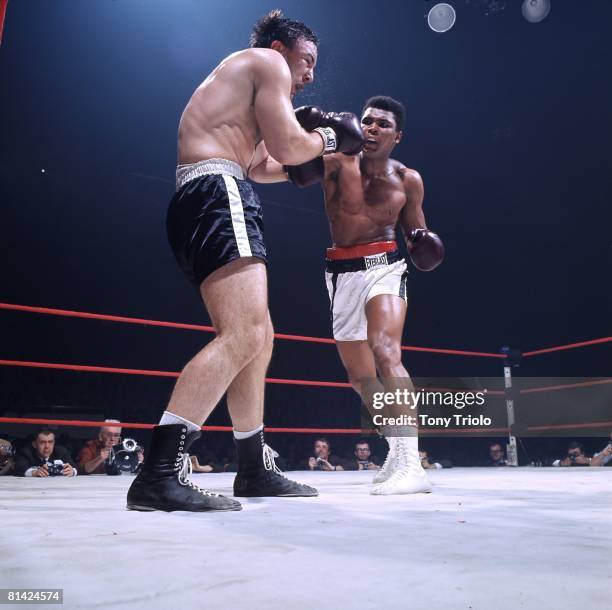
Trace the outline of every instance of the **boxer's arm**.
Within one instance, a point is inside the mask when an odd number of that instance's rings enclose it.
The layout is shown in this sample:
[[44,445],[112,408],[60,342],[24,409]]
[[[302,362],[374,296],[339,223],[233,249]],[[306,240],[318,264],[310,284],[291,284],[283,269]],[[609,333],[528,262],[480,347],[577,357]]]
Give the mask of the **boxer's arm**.
[[287,174],[282,165],[269,155],[264,142],[260,142],[257,147],[253,161],[248,173],[248,178],[258,183],[274,183],[287,181]]
[[427,229],[424,214],[422,209],[424,194],[423,182],[418,172],[408,169],[403,169],[403,179],[406,197],[406,203],[402,211],[400,220],[410,254],[410,258],[414,266],[421,271],[431,271],[438,267],[444,259],[445,251],[443,243],[437,234]]
[[407,243],[409,251],[412,246],[409,236],[412,230],[419,228],[427,228],[423,210],[424,190],[423,182],[419,173],[414,170],[406,168],[403,173],[403,183],[405,191],[406,202],[401,212],[399,221]]
[[253,70],[255,91],[254,106],[258,126],[271,156],[282,165],[298,165],[321,155],[324,149],[322,137],[316,132],[306,132],[298,123],[290,100],[291,84],[291,75],[286,62],[280,54],[274,51],[265,55],[259,54],[253,64]]

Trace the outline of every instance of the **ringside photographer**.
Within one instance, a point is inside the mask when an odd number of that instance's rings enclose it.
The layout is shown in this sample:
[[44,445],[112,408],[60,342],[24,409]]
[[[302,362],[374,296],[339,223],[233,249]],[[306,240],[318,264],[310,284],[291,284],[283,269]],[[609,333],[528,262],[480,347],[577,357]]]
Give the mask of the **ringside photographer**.
[[15,458],[15,476],[36,477],[62,476],[73,477],[77,475],[76,466],[67,449],[55,443],[55,433],[49,429],[40,429],[31,444],[23,447],[17,454]]
[[98,437],[85,443],[80,452],[77,459],[78,469],[81,474],[99,474],[118,475],[124,472],[135,472],[143,461],[144,457],[143,449],[132,439],[127,438],[122,440],[122,428],[112,424],[118,424],[118,420],[107,419],[99,430]]

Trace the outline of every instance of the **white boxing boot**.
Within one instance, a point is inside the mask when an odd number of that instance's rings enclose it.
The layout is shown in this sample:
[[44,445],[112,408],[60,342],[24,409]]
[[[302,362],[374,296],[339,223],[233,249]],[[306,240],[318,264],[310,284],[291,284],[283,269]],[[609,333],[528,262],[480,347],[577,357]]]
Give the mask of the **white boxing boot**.
[[393,474],[395,462],[394,455],[395,457],[395,443],[398,438],[390,436],[391,437],[385,437],[389,446],[388,454],[382,467],[375,475],[373,479],[373,484],[378,484],[387,480]]
[[431,485],[421,463],[418,451],[418,437],[399,437],[395,439],[393,462],[393,471],[390,477],[383,482],[374,486],[370,492],[374,495],[385,495],[427,493],[431,492]]

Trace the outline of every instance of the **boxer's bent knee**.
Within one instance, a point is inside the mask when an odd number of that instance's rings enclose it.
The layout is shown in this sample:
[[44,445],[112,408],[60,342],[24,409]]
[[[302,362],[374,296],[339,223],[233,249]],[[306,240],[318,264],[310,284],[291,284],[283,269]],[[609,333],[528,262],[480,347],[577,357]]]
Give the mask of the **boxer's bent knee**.
[[400,345],[389,336],[384,334],[379,334],[371,339],[369,342],[373,353],[377,368],[382,373],[386,368],[395,366],[401,363],[401,352]]
[[270,335],[267,322],[241,327],[236,327],[225,332],[218,336],[227,344],[233,358],[239,362],[245,365],[256,357],[267,348],[271,349],[272,341],[272,336]]
[[347,371],[348,376],[348,380],[354,390],[359,394],[361,394],[362,387],[365,380],[374,376],[369,372],[358,369],[354,369],[348,368]]

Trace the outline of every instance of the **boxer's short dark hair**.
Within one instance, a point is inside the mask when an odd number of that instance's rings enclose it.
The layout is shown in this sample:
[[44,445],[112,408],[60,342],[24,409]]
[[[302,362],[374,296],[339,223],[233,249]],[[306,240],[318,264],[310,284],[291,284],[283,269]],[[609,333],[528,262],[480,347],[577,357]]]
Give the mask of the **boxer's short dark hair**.
[[274,40],[280,41],[287,47],[292,48],[299,39],[304,39],[312,42],[318,46],[318,38],[315,33],[302,22],[292,20],[284,17],[281,10],[275,9],[257,21],[251,34],[250,41],[250,46],[254,48],[269,48]]
[[374,96],[367,100],[362,111],[362,115],[369,108],[377,108],[383,110],[392,112],[395,118],[396,126],[396,131],[402,131],[405,124],[406,111],[404,105],[400,102],[388,96]]

